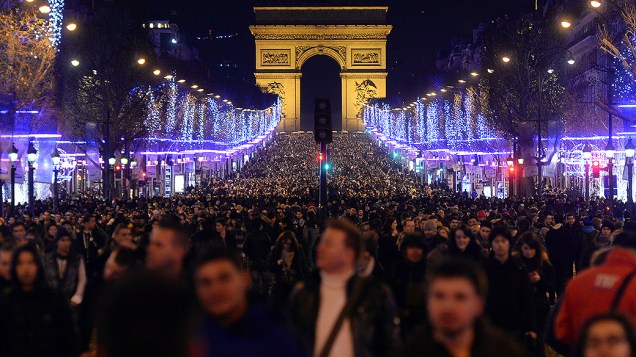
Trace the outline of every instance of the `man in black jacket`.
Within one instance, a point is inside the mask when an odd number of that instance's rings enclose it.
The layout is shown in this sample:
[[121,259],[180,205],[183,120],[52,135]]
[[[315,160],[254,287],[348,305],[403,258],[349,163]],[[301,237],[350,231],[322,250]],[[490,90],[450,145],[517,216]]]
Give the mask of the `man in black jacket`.
[[[346,220],[340,219],[329,222],[316,249],[316,265],[321,274],[316,274],[297,286],[291,297],[290,306],[292,320],[303,341],[308,355],[348,357],[359,356],[386,356],[399,344],[399,322],[390,289],[372,278],[361,279],[355,275],[356,261],[362,249],[362,237],[356,226]],[[347,309],[340,327],[336,329],[338,317],[348,304],[352,307]],[[329,351],[325,353],[326,345]]]
[[424,355],[434,357],[467,356],[522,356],[523,352],[515,342],[485,322],[483,316],[486,301],[487,279],[482,269],[469,261],[461,260],[448,260],[434,268],[428,276],[428,289],[427,300],[430,328],[423,327],[410,337],[404,349],[398,356],[419,356]]

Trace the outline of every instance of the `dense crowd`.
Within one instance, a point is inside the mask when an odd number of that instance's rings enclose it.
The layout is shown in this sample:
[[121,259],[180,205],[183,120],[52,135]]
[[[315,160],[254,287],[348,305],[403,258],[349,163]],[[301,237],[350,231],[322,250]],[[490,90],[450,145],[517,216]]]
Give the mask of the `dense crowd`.
[[538,198],[475,198],[436,186],[423,186],[365,134],[335,134],[328,159],[331,164],[326,222],[316,204],[319,149],[309,134],[278,135],[233,178],[207,181],[183,195],[102,202],[96,195],[70,198],[53,211],[49,201],[38,201],[34,216],[18,211],[0,224],[0,356],[313,356],[543,356],[554,351],[571,356],[635,356],[636,348],[633,320],[636,316],[636,282],[630,282],[636,270],[636,225],[619,201],[586,202],[555,193]]

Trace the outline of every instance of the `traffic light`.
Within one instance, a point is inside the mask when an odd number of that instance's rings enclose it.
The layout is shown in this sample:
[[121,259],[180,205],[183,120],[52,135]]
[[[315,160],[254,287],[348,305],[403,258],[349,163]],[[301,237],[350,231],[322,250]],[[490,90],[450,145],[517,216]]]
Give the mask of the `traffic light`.
[[511,166],[508,168],[509,172],[509,176],[510,178],[514,178],[515,172],[514,166]]
[[329,164],[328,162],[324,164],[324,168],[327,172],[330,168],[330,162]]
[[600,166],[599,161],[593,161],[592,164],[593,178],[600,178]]
[[121,166],[120,165],[116,165],[115,167],[115,171],[121,171]]
[[321,152],[318,157],[319,158],[319,162],[321,162],[322,164],[324,157],[323,159],[323,155]]
[[328,144],[333,141],[332,134],[332,123],[330,103],[329,99],[315,99],[314,134],[314,138],[317,143],[323,143]]

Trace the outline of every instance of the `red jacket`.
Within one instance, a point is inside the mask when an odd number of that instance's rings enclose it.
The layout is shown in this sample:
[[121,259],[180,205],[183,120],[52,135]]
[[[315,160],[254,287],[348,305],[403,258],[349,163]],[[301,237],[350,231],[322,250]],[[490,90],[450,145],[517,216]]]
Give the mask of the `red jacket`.
[[[594,267],[584,271],[569,282],[564,295],[562,305],[557,315],[555,325],[555,336],[558,341],[569,345],[575,342],[577,337],[584,322],[591,317],[598,314],[609,312],[618,290],[627,276],[636,269],[636,251],[622,248],[616,248],[609,252],[604,263],[600,266]],[[629,284],[625,290],[617,310],[636,320],[636,277]]]

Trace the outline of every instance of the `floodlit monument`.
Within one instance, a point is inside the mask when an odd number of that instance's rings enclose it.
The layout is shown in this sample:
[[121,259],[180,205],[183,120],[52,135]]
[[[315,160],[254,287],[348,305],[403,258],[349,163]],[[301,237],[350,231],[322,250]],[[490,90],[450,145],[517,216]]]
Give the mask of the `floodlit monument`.
[[309,58],[319,55],[328,56],[337,62],[341,69],[342,105],[342,129],[350,131],[364,130],[361,115],[362,104],[370,98],[381,98],[386,96],[386,40],[393,27],[386,24],[387,6],[308,6],[298,7],[254,7],[256,22],[250,29],[256,41],[256,83],[264,91],[280,95],[283,100],[283,117],[279,129],[288,132],[300,130],[300,109],[302,66]]

